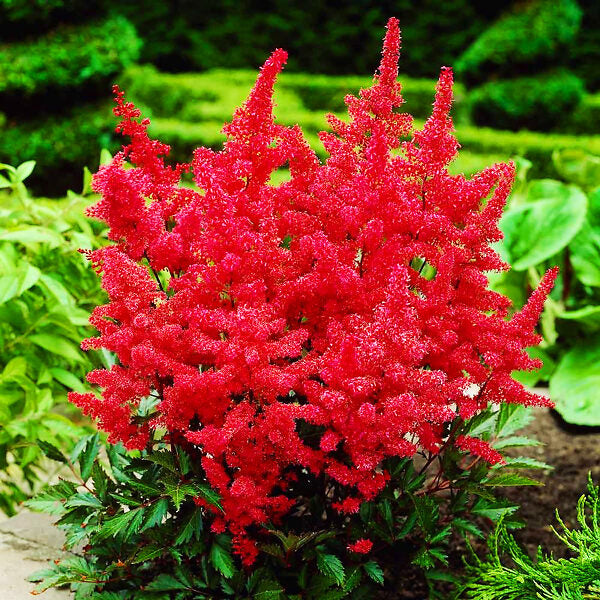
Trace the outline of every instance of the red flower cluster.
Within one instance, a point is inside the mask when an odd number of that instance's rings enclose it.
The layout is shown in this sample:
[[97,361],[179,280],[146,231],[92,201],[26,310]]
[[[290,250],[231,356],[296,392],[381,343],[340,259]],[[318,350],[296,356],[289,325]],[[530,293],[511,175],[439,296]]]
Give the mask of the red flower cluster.
[[[441,72],[432,115],[421,130],[412,133],[412,117],[396,110],[403,102],[396,78],[400,39],[397,19],[389,20],[382,61],[372,87],[346,99],[349,121],[328,117],[333,132],[320,134],[330,158],[321,164],[297,127],[288,128],[273,123],[272,88],[287,57],[277,49],[265,64],[247,100],[224,130],[228,138],[221,152],[198,148],[190,165],[169,166],[163,161],[170,148],[147,137],[147,120],[116,89],[118,127],[132,142],[95,176],[94,187],[103,197],[89,214],[107,222],[114,245],[89,253],[111,302],[94,310],[91,320],[101,336],[86,341],[83,348],[105,348],[118,356],[115,367],[90,373],[89,381],[102,387],[102,396],[72,393],[71,400],[96,419],[114,442],[121,441],[131,448],[144,448],[151,428],[166,427],[174,440],[185,438],[199,448],[207,481],[221,494],[225,515],[215,517],[213,529],[231,531],[237,552],[250,564],[257,551],[247,533],[248,527],[280,519],[296,501],[289,490],[299,473],[325,474],[347,491],[336,508],[349,514],[382,490],[390,476],[380,466],[386,457],[412,456],[419,447],[436,453],[443,444],[447,424],[459,415],[466,420],[491,403],[549,404],[511,379],[512,370],[539,367],[523,350],[540,342],[534,328],[556,273],[549,272],[525,308],[508,321],[509,299],[488,289],[486,272],[508,268],[489,245],[502,237],[497,224],[513,178],[513,164],[496,164],[470,179],[447,174],[458,147],[449,113],[452,96],[452,71],[446,67]],[[133,418],[140,400],[150,394],[159,398],[156,417],[147,424]],[[290,180],[273,186],[270,177],[277,168],[289,168]],[[198,189],[179,186],[181,174],[191,169]],[[301,438],[302,423],[319,432],[316,444]]]

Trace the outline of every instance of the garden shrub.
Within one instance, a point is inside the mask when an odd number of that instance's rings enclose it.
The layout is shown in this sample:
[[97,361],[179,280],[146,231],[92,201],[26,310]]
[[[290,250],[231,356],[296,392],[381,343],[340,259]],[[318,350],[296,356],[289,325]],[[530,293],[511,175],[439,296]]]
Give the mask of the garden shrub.
[[284,46],[290,50],[290,71],[341,74],[369,73],[373,68],[368,58],[378,51],[379,40],[376,32],[391,11],[398,11],[400,18],[412,25],[405,35],[406,46],[414,48],[414,56],[407,56],[403,61],[405,71],[416,77],[436,77],[435,64],[452,64],[456,58],[509,2],[505,0],[491,3],[480,0],[456,0],[450,3],[439,0],[424,0],[418,6],[410,0],[364,0],[360,3],[329,4],[316,0],[301,3],[278,0],[268,2],[227,0],[206,6],[199,12],[193,0],[169,0],[146,2],[142,11],[136,4],[108,0],[107,7],[128,17],[144,40],[143,60],[167,71],[199,71],[216,67],[255,69],[273,47]]
[[544,66],[555,66],[561,55],[574,41],[580,27],[582,12],[575,0],[536,0],[531,2],[519,3],[480,35],[465,51],[455,64],[457,71],[466,82],[476,83],[488,80],[490,75],[515,77],[515,73],[532,74],[539,72]]
[[532,163],[530,175],[534,178],[562,178],[552,159],[553,152],[562,150],[583,151],[600,157],[600,136],[580,136],[560,134],[544,134],[536,132],[524,131],[518,132],[504,131],[488,128],[460,125],[457,129],[457,133],[460,138],[462,147],[473,153],[492,154],[501,154],[507,157],[514,157],[519,156],[527,158]]
[[498,81],[491,81],[469,92],[470,114],[475,124],[497,128],[513,130],[524,129],[544,131],[550,130],[565,120],[565,116],[571,113],[579,104],[584,94],[583,82],[569,71],[544,72],[541,76],[522,77]]
[[[215,69],[204,73],[191,73],[177,74],[161,73],[148,66],[135,66],[126,70],[120,80],[131,96],[138,103],[150,108],[154,116],[191,120],[186,114],[186,106],[191,105],[203,105],[218,112],[219,120],[226,119],[236,105],[243,100],[245,91],[252,83],[254,75],[252,71]],[[333,76],[293,73],[284,73],[280,78],[276,94],[277,116],[281,119],[281,110],[292,110],[310,112],[336,111],[345,110],[344,97],[349,93],[357,93],[359,89],[369,84],[369,78],[358,76]],[[415,117],[426,118],[430,112],[435,92],[435,80],[417,79],[402,76],[403,94],[407,107]],[[466,113],[466,99],[464,89],[460,84],[455,84],[454,110],[460,114],[459,120],[464,120]]]
[[475,554],[468,568],[467,581],[461,585],[461,596],[475,600],[570,600],[595,599],[600,597],[600,505],[599,488],[594,486],[590,475],[587,494],[580,497],[577,507],[578,529],[571,527],[556,514],[561,531],[551,528],[568,549],[571,557],[556,560],[552,555],[545,554],[540,546],[534,559],[520,547],[501,520],[488,541],[489,553],[482,561]]
[[77,108],[59,116],[31,120],[17,123],[11,122],[0,128],[0,160],[19,163],[40,156],[39,163],[30,180],[30,188],[38,193],[57,196],[61,194],[67,189],[76,189],[80,184],[82,166],[95,167],[98,163],[98,148],[105,148],[115,152],[119,148],[114,131],[114,126],[106,101]]
[[6,95],[17,96],[22,100],[23,96],[48,93],[48,91],[65,90],[69,91],[90,84],[90,80],[105,82],[136,60],[139,54],[140,42],[132,25],[122,17],[116,16],[97,22],[91,22],[80,25],[67,25],[58,27],[46,35],[32,40],[0,46],[0,101],[5,102]]
[[569,117],[559,124],[561,129],[572,134],[592,135],[600,135],[600,94],[589,94],[584,96],[581,102]]
[[[54,0],[45,8],[40,8],[37,1],[28,5],[18,0],[11,2],[7,0],[0,3],[0,22],[3,11],[8,17],[0,26],[0,31],[13,28],[17,37],[3,33],[0,49],[0,111],[4,117],[0,126],[0,160],[11,165],[35,159],[39,165],[29,183],[35,193],[63,196],[67,189],[77,184],[83,167],[92,165],[100,148],[111,146],[112,128],[103,111],[94,113],[109,88],[108,81],[138,58],[140,42],[132,25],[122,16],[108,16],[97,2],[88,3],[82,8],[78,0],[70,5]],[[34,14],[38,10],[49,18],[41,26]]]
[[[97,593],[124,598],[211,598],[216,594],[239,598],[370,598],[369,579],[380,584],[390,570],[395,552],[427,572],[432,587],[447,559],[445,547],[452,532],[481,534],[472,517],[494,517],[517,508],[492,494],[494,487],[536,483],[515,470],[548,466],[533,459],[506,459],[500,450],[527,442],[512,435],[527,419],[526,405],[550,406],[552,402],[525,389],[510,374],[542,366],[524,351],[541,340],[534,329],[558,271],[550,268],[523,308],[508,319],[510,300],[488,289],[488,272],[509,268],[490,245],[502,237],[497,225],[514,177],[513,164],[497,164],[470,178],[449,175],[446,168],[459,149],[449,114],[452,98],[452,71],[442,68],[431,118],[412,135],[412,117],[396,110],[403,103],[396,77],[399,48],[398,20],[390,19],[380,69],[371,87],[347,98],[349,121],[328,117],[333,132],[319,134],[329,157],[321,163],[298,128],[274,124],[272,99],[274,82],[287,57],[277,49],[265,64],[249,96],[224,129],[227,141],[220,152],[198,147],[190,164],[166,165],[168,146],[147,136],[148,120],[116,89],[118,129],[132,141],[95,175],[93,186],[103,197],[88,213],[108,224],[112,245],[85,253],[102,279],[110,303],[95,308],[90,321],[100,334],[83,342],[85,350],[107,350],[115,364],[87,375],[99,392],[71,393],[69,398],[132,454],[109,445],[110,474],[96,461],[97,437],[78,447],[80,480],[52,487],[41,506],[60,513],[71,544],[87,540],[83,556],[60,562],[43,574],[40,588],[71,582],[82,598]],[[183,173],[192,173],[198,189],[178,185]],[[273,184],[272,174],[286,165],[289,180]],[[65,459],[48,444],[41,444],[50,457]]]
[[83,354],[78,348],[81,335],[90,330],[87,323],[90,309],[103,298],[99,285],[76,250],[80,247],[95,248],[100,240],[98,223],[93,225],[79,213],[88,204],[83,198],[73,195],[65,201],[46,202],[29,198],[23,183],[35,166],[31,161],[15,168],[0,164],[1,209],[0,222],[0,511],[12,516],[20,502],[28,498],[52,477],[52,471],[45,473],[43,457],[36,442],[41,440],[69,450],[85,432],[80,414],[77,423],[68,418],[76,413],[66,402],[68,389],[83,391],[81,376],[91,367],[101,365],[97,356]]

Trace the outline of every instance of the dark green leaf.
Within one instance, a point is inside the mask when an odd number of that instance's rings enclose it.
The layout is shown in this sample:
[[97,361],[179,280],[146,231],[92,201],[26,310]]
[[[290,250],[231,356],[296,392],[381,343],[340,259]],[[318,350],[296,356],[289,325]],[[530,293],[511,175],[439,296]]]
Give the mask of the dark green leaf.
[[232,557],[229,551],[221,546],[218,542],[212,544],[210,552],[210,560],[213,567],[227,579],[233,577],[235,570]]
[[100,447],[99,442],[100,437],[98,433],[95,433],[89,440],[79,459],[81,477],[85,481],[90,477],[92,470],[92,466],[99,452]]
[[343,564],[337,556],[331,554],[327,554],[319,552],[317,555],[317,566],[320,572],[324,575],[333,578],[340,587],[344,583],[345,577],[345,573]]
[[378,584],[383,585],[384,581],[383,571],[379,565],[374,561],[369,561],[363,565],[364,570],[368,577]]
[[37,439],[37,444],[45,455],[52,460],[63,463],[68,463],[61,451],[51,444],[42,440]]

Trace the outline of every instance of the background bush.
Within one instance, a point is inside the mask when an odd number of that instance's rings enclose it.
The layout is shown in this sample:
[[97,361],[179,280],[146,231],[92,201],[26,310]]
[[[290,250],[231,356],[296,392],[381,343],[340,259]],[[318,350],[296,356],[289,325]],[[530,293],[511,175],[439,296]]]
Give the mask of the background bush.
[[46,195],[58,195],[78,185],[82,166],[93,165],[101,147],[110,145],[112,125],[108,106],[99,108],[98,99],[109,96],[112,79],[126,66],[137,60],[141,43],[132,25],[121,15],[107,16],[98,2],[91,2],[84,10],[81,2],[68,3],[58,0],[49,3],[2,0],[0,4],[0,18],[3,43],[0,47],[0,112],[4,114],[0,121],[0,161],[11,164],[36,159],[38,164],[30,183],[33,189]]
[[479,36],[466,50],[455,64],[457,72],[470,83],[485,81],[492,75],[503,77],[513,77],[517,75],[538,73],[540,69],[556,66],[557,61],[566,62],[566,52],[575,40],[580,26],[582,11],[575,0],[539,0],[526,3],[517,3],[512,11],[505,14]]
[[491,81],[470,92],[469,99],[472,117],[475,123],[498,128],[512,130],[525,129],[547,131],[557,126],[572,112],[582,99],[584,92],[583,82],[571,72],[565,70],[548,72],[539,77],[522,77],[498,81]]

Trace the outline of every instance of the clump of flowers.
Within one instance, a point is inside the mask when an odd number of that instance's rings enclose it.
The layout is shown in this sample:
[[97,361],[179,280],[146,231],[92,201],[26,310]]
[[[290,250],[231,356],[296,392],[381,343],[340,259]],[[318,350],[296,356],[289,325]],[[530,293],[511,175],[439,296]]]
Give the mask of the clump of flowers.
[[[272,98],[275,81],[286,60],[286,52],[277,49],[265,64],[247,100],[224,129],[228,139],[220,152],[198,147],[191,163],[173,167],[164,162],[170,147],[148,137],[148,122],[117,88],[115,114],[122,119],[118,129],[132,141],[94,177],[94,189],[103,196],[89,214],[108,223],[112,245],[87,253],[109,296],[109,303],[94,310],[91,321],[101,335],[83,342],[84,349],[106,348],[118,358],[112,369],[91,371],[87,380],[101,388],[101,395],[71,393],[71,400],[99,422],[100,427],[131,450],[154,446],[158,430],[167,430],[167,442],[187,448],[206,482],[221,496],[223,512],[198,497],[214,532],[231,532],[235,551],[247,565],[257,558],[256,532],[298,509],[306,481],[327,481],[331,490],[331,509],[342,516],[357,512],[363,503],[377,497],[390,478],[385,459],[412,456],[421,451],[430,457],[453,445],[495,464],[503,457],[484,440],[457,433],[449,424],[467,420],[492,404],[549,405],[549,401],[528,391],[510,376],[513,371],[540,367],[523,349],[540,343],[535,327],[557,272],[549,270],[523,310],[510,316],[510,300],[488,288],[487,272],[508,269],[491,245],[503,237],[497,225],[514,176],[513,164],[496,164],[469,179],[446,171],[459,148],[449,114],[452,98],[452,70],[441,69],[432,116],[414,133],[411,116],[398,110],[403,102],[397,71],[400,39],[397,19],[389,20],[381,64],[371,87],[346,98],[349,120],[327,117],[332,130],[319,135],[330,157],[321,164],[299,129],[274,123]],[[369,553],[370,539],[348,540],[349,552]],[[270,177],[279,168],[289,169],[290,180],[274,186]],[[149,418],[138,417],[138,406],[149,398],[156,400]],[[192,172],[197,189],[180,186],[183,173]]]

